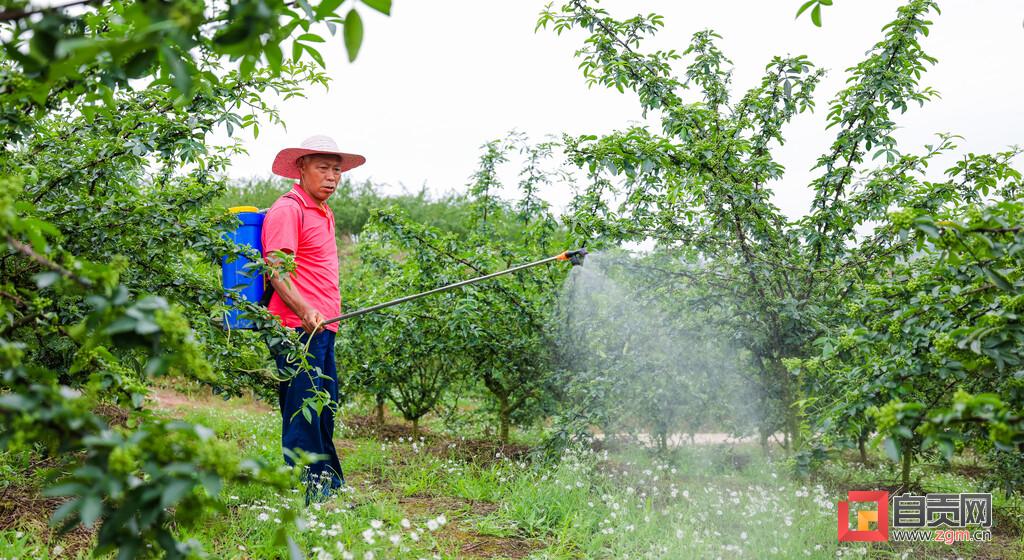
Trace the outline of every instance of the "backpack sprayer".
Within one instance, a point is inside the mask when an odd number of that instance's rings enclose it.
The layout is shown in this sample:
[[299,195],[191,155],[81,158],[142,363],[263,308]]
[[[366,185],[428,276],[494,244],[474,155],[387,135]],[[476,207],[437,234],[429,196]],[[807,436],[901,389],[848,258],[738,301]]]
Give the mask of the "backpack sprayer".
[[[573,266],[581,266],[587,253],[584,247],[532,262],[512,267],[501,271],[446,285],[419,293],[406,296],[340,315],[325,321],[324,325],[335,323],[435,294],[451,290],[556,261],[567,261]],[[239,255],[233,262],[228,262],[228,256],[222,259],[222,284],[225,290],[237,289],[244,298],[250,301],[263,301],[265,287],[261,277],[246,276],[245,265],[251,261]],[[243,222],[235,231],[227,232],[225,236],[238,244],[249,245],[262,254],[261,231],[264,215],[255,207],[243,206],[229,209]],[[252,322],[242,317],[240,310],[232,308],[225,319],[226,326],[232,329],[254,328]],[[232,300],[230,295],[227,299],[227,305],[232,306]]]

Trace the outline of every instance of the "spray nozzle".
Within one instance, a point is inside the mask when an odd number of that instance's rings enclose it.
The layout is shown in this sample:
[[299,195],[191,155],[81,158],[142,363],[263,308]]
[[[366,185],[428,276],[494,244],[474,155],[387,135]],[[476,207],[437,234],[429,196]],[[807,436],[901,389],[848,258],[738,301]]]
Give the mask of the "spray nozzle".
[[570,262],[572,266],[582,266],[584,258],[588,253],[583,247],[579,249],[565,252],[559,255],[558,259],[564,261],[566,260]]

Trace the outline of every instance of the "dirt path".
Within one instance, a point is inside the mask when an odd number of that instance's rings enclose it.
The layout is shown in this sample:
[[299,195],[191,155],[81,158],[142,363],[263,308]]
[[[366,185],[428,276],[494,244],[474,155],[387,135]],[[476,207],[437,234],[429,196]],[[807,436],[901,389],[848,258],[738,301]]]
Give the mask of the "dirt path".
[[256,413],[266,413],[271,411],[272,407],[266,403],[249,398],[236,398],[227,400],[212,394],[209,389],[205,389],[195,395],[187,395],[171,388],[161,387],[151,388],[148,399],[153,402],[156,408],[168,410],[181,409],[214,408],[228,410],[240,410]]

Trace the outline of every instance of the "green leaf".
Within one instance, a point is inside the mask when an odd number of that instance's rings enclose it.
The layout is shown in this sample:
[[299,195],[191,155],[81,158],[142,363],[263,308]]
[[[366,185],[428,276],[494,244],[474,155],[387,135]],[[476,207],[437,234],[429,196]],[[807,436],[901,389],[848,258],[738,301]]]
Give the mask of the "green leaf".
[[929,216],[920,216],[914,220],[914,224],[915,228],[924,233],[930,238],[937,239],[940,237],[940,232],[938,228],[934,223],[933,219]]
[[161,328],[158,324],[146,318],[144,318],[137,321],[135,327],[135,332],[142,335],[154,334],[155,333],[160,332]]
[[202,441],[206,441],[214,437],[215,433],[213,430],[207,427],[200,424],[195,424],[193,428],[196,434]]
[[342,4],[344,0],[323,0],[317,7],[315,12],[318,19],[323,19],[334,14],[338,7]]
[[138,557],[138,549],[141,545],[141,541],[132,539],[134,540],[127,540],[119,546],[118,555],[118,560],[126,560],[133,559]]
[[157,57],[157,50],[147,49],[138,52],[131,57],[123,66],[125,74],[128,78],[142,78],[148,74]]
[[295,2],[299,7],[303,9],[308,19],[312,20],[315,19],[315,13],[313,9],[307,0],[295,0]]
[[116,334],[124,332],[130,332],[135,330],[138,319],[128,316],[122,316],[107,326],[108,327],[104,330],[105,334]]
[[61,275],[57,272],[48,271],[37,274],[34,277],[36,284],[39,289],[43,289],[52,285],[60,279]]
[[183,59],[170,47],[164,45],[160,47],[160,52],[166,66],[172,75],[175,88],[185,96],[191,91],[192,83],[192,75]]
[[78,500],[69,500],[60,506],[53,514],[50,520],[50,526],[55,527],[56,526],[77,508]]
[[46,488],[43,492],[43,495],[51,497],[56,496],[71,496],[76,495],[82,492],[84,488],[82,484],[76,483],[72,482]]
[[221,479],[216,473],[205,473],[199,476],[205,491],[211,496],[216,496],[221,491],[223,484]]
[[1004,291],[1014,291],[1013,286],[1003,274],[996,270],[988,267],[983,269],[987,278],[1000,289]]
[[798,18],[807,10],[818,3],[818,0],[809,0],[801,6],[796,14],[795,19]]
[[92,495],[81,497],[80,518],[83,524],[90,527],[99,517],[102,511],[102,502],[98,496]]
[[32,406],[31,401],[22,395],[15,393],[9,393],[4,395],[0,395],[0,409],[28,411]]
[[283,54],[279,44],[272,41],[265,45],[264,52],[271,70],[278,72],[282,66],[283,58]]
[[937,441],[937,443],[943,456],[947,461],[951,460],[955,452],[955,447],[952,441],[944,439]]
[[887,456],[894,462],[898,462],[900,458],[900,450],[895,442],[892,438],[886,437],[883,442],[883,448]]
[[256,64],[258,60],[258,56],[249,54],[243,57],[241,62],[239,65],[239,72],[243,77],[247,78],[251,76],[255,70]]
[[178,503],[187,492],[191,491],[193,484],[191,480],[183,479],[174,479],[164,489],[161,495],[161,507],[164,508],[172,506]]
[[811,12],[811,18],[814,25],[820,27],[822,26],[821,15],[821,10],[820,5],[816,5]]
[[386,15],[390,15],[392,4],[391,0],[363,0],[363,3],[375,10]]
[[287,536],[287,544],[289,555],[289,560],[303,560],[304,556],[301,550],[297,544],[292,538],[291,536]]
[[344,23],[344,42],[350,63],[355,60],[358,54],[361,44],[363,36],[363,24],[359,15],[355,9],[351,9],[346,16]]
[[310,45],[304,45],[305,49],[310,55],[321,67],[326,68],[325,63],[321,53]]

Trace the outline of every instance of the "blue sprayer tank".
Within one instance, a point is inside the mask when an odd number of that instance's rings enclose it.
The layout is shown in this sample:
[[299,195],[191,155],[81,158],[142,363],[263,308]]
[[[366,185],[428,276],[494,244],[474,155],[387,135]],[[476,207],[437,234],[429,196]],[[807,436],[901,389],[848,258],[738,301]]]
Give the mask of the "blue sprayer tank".
[[[229,307],[233,305],[231,294],[226,290],[239,288],[241,296],[252,302],[259,302],[264,294],[263,278],[257,273],[245,270],[245,266],[252,261],[240,255],[230,262],[227,256],[222,258],[222,285],[226,292],[226,302]],[[252,246],[258,253],[262,253],[261,232],[264,215],[254,206],[240,206],[228,209],[242,222],[236,229],[225,233],[225,237],[240,245]],[[253,329],[252,321],[241,317],[242,312],[232,307],[225,316],[225,329]]]

